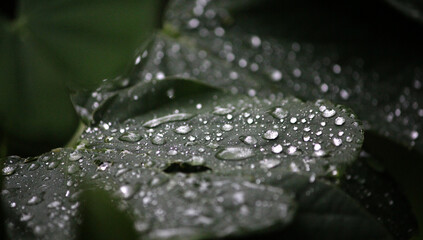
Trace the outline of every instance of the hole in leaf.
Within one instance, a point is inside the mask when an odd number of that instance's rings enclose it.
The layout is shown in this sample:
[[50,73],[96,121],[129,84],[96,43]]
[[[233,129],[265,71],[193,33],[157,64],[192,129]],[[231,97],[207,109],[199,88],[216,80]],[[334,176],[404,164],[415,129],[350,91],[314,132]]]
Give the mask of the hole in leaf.
[[184,173],[196,173],[208,171],[210,170],[211,171],[212,169],[206,166],[202,165],[192,165],[188,163],[180,162],[174,162],[167,166],[163,171],[166,173],[179,173],[177,172]]

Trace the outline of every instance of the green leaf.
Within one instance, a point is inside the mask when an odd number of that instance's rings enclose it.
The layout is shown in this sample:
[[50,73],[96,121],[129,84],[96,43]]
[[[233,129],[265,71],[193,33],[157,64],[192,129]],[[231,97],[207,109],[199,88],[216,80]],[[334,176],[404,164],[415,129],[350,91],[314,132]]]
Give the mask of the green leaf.
[[107,192],[91,187],[86,187],[81,196],[81,205],[80,209],[82,222],[78,230],[78,240],[91,239],[105,240],[121,239],[136,240],[137,236],[132,219],[123,212],[118,209],[112,196]]
[[[53,1],[37,1],[21,0],[19,6],[17,19],[10,21],[1,19],[0,42],[0,84],[2,91],[0,95],[0,111],[1,127],[5,132],[13,152],[22,152],[26,155],[32,152],[39,153],[65,143],[76,126],[77,120],[69,100],[67,86],[78,89],[97,87],[103,79],[115,77],[123,71],[127,66],[135,48],[151,34],[158,21],[158,9],[159,1],[150,0],[102,1],[73,1],[67,0]],[[32,147],[32,151],[27,150]]]
[[[405,21],[390,20],[389,15],[393,11],[379,9],[379,5],[375,6],[359,1],[350,6],[339,5],[334,1],[326,4],[312,3],[305,1],[266,1],[264,5],[256,3],[251,9],[248,3],[242,8],[220,1],[197,6],[192,1],[172,1],[167,13],[167,26],[180,33],[177,43],[181,44],[180,51],[172,53],[172,47],[176,44],[162,43],[159,51],[168,53],[156,71],[161,71],[165,75],[183,75],[187,77],[196,77],[202,73],[198,66],[211,70],[213,74],[199,78],[215,86],[224,87],[231,86],[236,92],[249,93],[253,88],[257,95],[267,95],[270,88],[265,85],[272,84],[271,88],[308,100],[323,98],[351,107],[364,122],[366,128],[423,154],[423,141],[419,134],[422,130],[423,104],[421,81],[423,71],[419,55],[423,50],[420,43],[423,39],[420,27]],[[179,62],[173,70],[169,71],[161,65],[170,65],[170,62]],[[181,49],[193,47],[194,54],[186,55]],[[357,13],[362,11],[362,4],[370,7],[358,17]],[[211,59],[221,59],[218,65]]]
[[[296,207],[292,194],[279,187],[274,187],[264,182],[279,183],[286,174],[293,172],[306,174],[311,178],[322,177],[337,178],[357,158],[363,137],[359,122],[349,110],[322,100],[313,103],[279,95],[271,95],[268,99],[228,94],[217,90],[190,94],[180,85],[189,84],[195,89],[201,89],[206,87],[192,81],[166,79],[150,83],[159,87],[160,92],[172,92],[171,96],[150,103],[157,107],[149,111],[126,111],[139,103],[131,99],[138,93],[141,99],[150,94],[144,90],[137,92],[135,87],[124,90],[108,101],[106,115],[102,115],[108,122],[100,121],[86,129],[74,151],[66,149],[50,153],[58,158],[41,157],[31,164],[43,164],[35,171],[64,185],[60,188],[52,183],[50,192],[44,194],[46,200],[50,196],[77,196],[81,185],[92,182],[108,191],[120,196],[123,208],[134,217],[134,223],[139,235],[151,239],[175,238],[186,239],[244,236],[266,232],[280,231],[291,222]],[[22,162],[5,167],[17,168],[7,174],[5,189],[17,188],[16,193],[7,193],[4,201],[11,202],[18,196],[37,194],[43,187],[26,182],[23,190],[21,181],[33,175]],[[43,238],[57,237],[52,233],[69,234],[80,220],[67,222],[67,231],[59,230],[37,219],[48,235]],[[19,228],[21,234],[30,233],[35,223],[31,221],[23,223],[26,228]],[[48,208],[50,199],[38,205],[37,211]],[[23,214],[9,207],[8,217]],[[62,206],[72,206],[69,200],[63,197],[57,201],[63,201]],[[45,221],[46,215],[30,212]],[[8,229],[10,235],[15,236],[15,229]],[[16,224],[16,220],[10,217],[6,221]],[[148,88],[156,93],[157,88]],[[42,181],[41,176],[33,176]],[[27,197],[19,197],[25,201]]]
[[280,183],[281,186],[297,193],[296,197],[299,207],[296,217],[287,232],[281,236],[291,239],[352,239],[393,239],[391,235],[384,229],[380,223],[373,218],[369,218],[368,214],[365,210],[346,194],[338,189],[319,180],[311,183],[307,177],[296,175],[291,175],[284,178]]

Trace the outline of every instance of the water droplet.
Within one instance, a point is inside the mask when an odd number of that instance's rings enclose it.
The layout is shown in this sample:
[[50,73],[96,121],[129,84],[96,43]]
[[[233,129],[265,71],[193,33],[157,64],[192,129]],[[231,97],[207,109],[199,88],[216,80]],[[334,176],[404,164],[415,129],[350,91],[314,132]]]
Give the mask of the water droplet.
[[272,152],[276,154],[277,154],[281,153],[283,149],[282,145],[278,144],[274,145],[272,147]]
[[323,117],[328,118],[333,117],[336,113],[337,112],[333,109],[329,110],[330,109],[325,109],[322,114]]
[[254,145],[258,143],[256,142],[258,142],[256,138],[252,136],[240,136],[239,139],[244,143],[250,145]]
[[247,121],[248,124],[251,124],[255,121],[251,118],[248,118]]
[[32,196],[27,202],[28,205],[35,205],[40,203],[40,201],[41,203],[43,199],[41,197],[37,196]]
[[134,132],[127,132],[123,134],[118,138],[118,139],[122,141],[129,142],[137,142],[141,140],[142,138],[143,137],[139,134]]
[[309,135],[305,135],[304,137],[303,135],[303,139],[306,143],[307,142],[309,141],[311,137]]
[[243,147],[227,147],[223,149],[216,153],[216,157],[219,159],[224,160],[241,160],[249,158],[254,156],[254,153],[252,149]]
[[187,125],[185,125],[177,127],[174,131],[175,131],[175,133],[181,134],[183,135],[188,133],[192,131],[192,128],[191,127]]
[[283,77],[282,72],[278,71],[280,70],[276,70],[272,72],[271,75],[271,79],[274,81],[280,81],[282,78]]
[[296,117],[292,117],[290,120],[290,123],[295,124],[297,122],[297,118]]
[[414,140],[418,138],[419,136],[419,132],[418,132],[414,130],[412,132],[411,130],[410,136],[412,140]]
[[123,199],[127,199],[131,198],[134,194],[136,190],[135,189],[135,188],[130,185],[124,185],[120,187],[119,190],[120,195]]
[[312,156],[317,157],[325,157],[329,155],[327,152],[321,149],[320,149],[316,151],[312,154]]
[[166,140],[162,134],[156,134],[151,140],[152,143],[156,145],[164,145],[166,142]]
[[225,131],[231,131],[233,128],[233,126],[229,124],[224,124],[221,129]]
[[74,164],[71,165],[67,167],[69,168],[67,170],[69,174],[73,174],[79,171],[79,169],[80,169],[78,165]]
[[162,124],[177,121],[183,121],[191,119],[194,115],[195,114],[183,113],[175,113],[177,114],[172,114],[158,118],[153,119],[143,124],[144,127],[153,128],[154,128]]
[[101,162],[101,164],[99,165],[97,169],[99,170],[104,171],[112,165],[112,163],[110,162],[105,161],[107,162]]
[[69,154],[69,160],[72,161],[76,161],[82,158],[82,154],[78,153],[80,152],[75,151]]
[[297,155],[301,153],[299,152],[297,147],[293,146],[289,146],[287,152],[289,155]]
[[191,165],[203,165],[205,163],[205,159],[201,156],[193,156],[189,161]]
[[176,154],[179,153],[175,150],[172,149],[168,151],[167,154],[167,155],[172,156],[178,155]]
[[338,138],[333,138],[333,144],[336,146],[340,146],[342,143],[342,139]]
[[31,163],[28,168],[29,171],[33,171],[39,168],[40,166],[40,164],[35,162],[36,163]]
[[277,138],[279,134],[278,133],[277,131],[273,130],[268,130],[263,134],[263,138],[269,140],[273,140]]
[[229,108],[217,107],[215,107],[213,113],[213,114],[220,115],[225,115],[233,112],[233,109]]
[[335,124],[338,126],[342,126],[345,122],[345,118],[341,117],[336,117],[335,120]]
[[264,159],[260,161],[260,167],[265,169],[269,169],[274,168],[279,165],[280,165],[281,161],[276,159]]
[[256,48],[260,46],[261,44],[261,39],[257,36],[252,36],[251,39],[251,45]]
[[53,161],[55,162],[50,162],[48,165],[47,169],[50,170],[55,169],[59,164],[59,162],[57,161]]
[[2,171],[2,175],[5,176],[9,176],[13,174],[16,170],[17,167],[15,166],[7,166],[3,168]]
[[272,116],[278,119],[282,119],[286,117],[287,117],[288,113],[289,112],[281,107],[276,107],[272,109],[270,113]]

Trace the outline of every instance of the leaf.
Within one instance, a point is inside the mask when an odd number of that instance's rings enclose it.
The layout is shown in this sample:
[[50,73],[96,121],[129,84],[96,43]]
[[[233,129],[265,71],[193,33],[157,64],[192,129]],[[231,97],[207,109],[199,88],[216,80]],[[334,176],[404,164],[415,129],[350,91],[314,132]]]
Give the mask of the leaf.
[[112,196],[108,193],[99,189],[86,187],[81,197],[81,214],[82,222],[79,228],[77,240],[90,239],[105,239],[124,239],[133,240],[137,239],[137,234],[134,228],[135,227],[131,218],[115,206]]
[[112,78],[122,72],[139,43],[151,34],[158,21],[158,1],[146,0],[141,1],[129,0],[117,2],[113,1],[72,1],[68,0],[54,1],[35,1],[21,0],[19,5],[17,17],[14,21],[7,21],[1,18],[0,63],[1,79],[0,110],[1,126],[10,142],[12,153],[26,150],[32,147],[32,151],[24,153],[26,155],[45,151],[53,146],[58,146],[65,143],[76,127],[77,121],[69,100],[67,86],[78,89],[85,88],[94,88],[99,85],[104,78]]
[[410,0],[386,0],[387,4],[388,3],[409,17],[413,18],[421,22],[423,21],[422,10],[423,12],[423,5],[420,1]]
[[[177,68],[168,72],[166,68],[158,67],[164,75],[182,75],[186,77],[196,77],[194,72],[186,68],[196,69],[196,66],[207,63],[207,69],[214,73],[205,78],[199,78],[215,86],[223,87],[232,86],[237,92],[250,93],[252,88],[259,95],[268,95],[269,87],[255,88],[260,84],[266,85],[271,84],[272,88],[308,100],[323,98],[351,107],[364,122],[366,128],[410,148],[415,148],[418,152],[423,153],[423,141],[419,135],[423,116],[421,87],[422,67],[417,53],[423,52],[420,43],[423,39],[419,26],[413,25],[405,21],[390,20],[390,15],[379,9],[379,4],[375,7],[359,1],[351,6],[345,7],[333,2],[327,4],[311,3],[304,1],[287,1],[282,4],[277,1],[266,1],[266,4],[256,4],[250,10],[248,3],[244,8],[228,6],[223,0],[198,6],[190,1],[173,1],[169,7],[166,16],[168,29],[179,32],[178,41],[182,48],[194,46],[195,52],[204,52],[204,60],[198,55],[190,56],[190,62],[181,53],[170,54],[172,45],[161,44],[163,52],[169,53],[162,60],[168,62],[181,62],[175,66],[188,65],[184,68]],[[357,16],[362,10],[362,3],[370,9]],[[208,59],[221,59],[219,65]],[[255,85],[248,82],[251,78],[255,80]],[[395,63],[389,59],[396,59]]]
[[319,180],[311,183],[307,177],[296,175],[292,175],[284,178],[280,183],[281,186],[297,193],[297,200],[299,204],[298,214],[290,227],[283,237],[299,239],[373,239],[393,239],[391,235],[374,218],[370,218],[367,212],[365,211],[347,195],[338,189]]
[[[412,212],[410,205],[403,192],[402,184],[399,180],[397,184],[394,178],[388,175],[387,169],[382,165],[380,161],[363,150],[359,158],[353,165],[349,167],[345,174],[341,179],[340,188],[353,198],[357,200],[360,204],[380,222],[384,225],[389,232],[397,239],[409,239],[417,233],[418,225],[415,217]],[[413,203],[413,199],[409,202]]]
[[[63,188],[66,182],[63,172],[72,179],[71,188],[59,189],[52,185],[51,192],[44,196],[78,195],[81,184],[92,182],[121,198],[123,208],[134,217],[135,227],[139,235],[149,239],[160,239],[174,237],[185,239],[244,236],[266,232],[280,231],[291,222],[296,206],[291,194],[280,187],[276,188],[263,182],[280,182],[282,177],[291,172],[301,172],[312,177],[327,176],[336,178],[356,159],[362,140],[362,133],[359,123],[350,111],[325,101],[309,102],[305,103],[291,97],[285,98],[279,95],[269,96],[270,100],[239,95],[233,95],[218,91],[194,93],[171,99],[157,99],[158,103],[171,102],[159,105],[153,110],[130,113],[131,117],[122,122],[123,114],[129,112],[120,104],[123,99],[133,99],[133,88],[126,92],[122,91],[107,103],[109,122],[100,121],[86,129],[74,151],[67,149],[59,151],[57,157],[61,159],[56,171],[46,170],[54,174],[63,173],[49,179],[62,179]],[[156,83],[164,93],[188,83],[200,90],[205,85],[181,80],[165,79]],[[13,188],[13,183],[21,187],[20,178],[26,179],[30,176],[21,163],[17,169],[6,178],[7,183],[5,189]],[[36,221],[51,231],[45,238],[55,237],[54,232],[65,234],[73,231],[73,226],[81,221],[77,219],[66,224],[67,231],[51,229],[43,225],[43,221]],[[5,202],[11,202],[16,197],[40,191],[38,186],[25,185],[25,189],[34,189],[30,192],[6,194]],[[21,214],[9,208],[8,217]],[[129,108],[139,103],[128,101],[124,105]],[[41,169],[49,168],[50,163],[42,165]],[[33,227],[33,221],[22,224]],[[43,161],[44,157],[40,157],[34,163]],[[32,231],[20,229],[21,234]],[[12,217],[6,221],[16,223]],[[72,204],[63,202],[62,207]],[[44,215],[36,215],[44,220]],[[40,210],[46,206],[40,204]],[[9,229],[9,234],[16,234]],[[175,91],[175,97],[180,91]],[[253,138],[258,142],[252,143]],[[64,202],[70,201],[62,198]]]

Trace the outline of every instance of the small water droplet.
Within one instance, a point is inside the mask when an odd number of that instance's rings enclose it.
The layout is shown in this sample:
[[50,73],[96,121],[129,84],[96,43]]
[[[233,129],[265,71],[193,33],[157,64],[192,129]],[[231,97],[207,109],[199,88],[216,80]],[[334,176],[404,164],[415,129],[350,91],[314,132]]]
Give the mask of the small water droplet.
[[340,146],[342,143],[342,139],[338,138],[334,137],[336,138],[333,138],[333,144],[336,146]]
[[130,199],[134,194],[136,190],[135,189],[135,188],[130,185],[124,185],[119,188],[119,190],[120,196],[124,199]]
[[330,109],[325,109],[322,114],[323,117],[328,118],[333,117],[336,113],[337,112],[333,109],[329,110]]
[[178,127],[174,130],[175,132],[176,133],[184,135],[192,131],[192,128],[191,127],[187,125],[182,125],[184,126],[180,126]]
[[260,167],[265,169],[269,169],[274,168],[282,163],[280,162],[282,161],[275,159],[264,159],[260,161]]
[[217,107],[215,107],[213,113],[213,114],[220,115],[226,115],[233,112],[233,109],[229,108]]
[[69,168],[67,170],[69,174],[73,174],[79,171],[79,169],[80,169],[78,165],[74,164],[71,165],[67,167]]
[[221,129],[225,131],[231,131],[233,128],[233,126],[229,124],[224,124]]
[[82,154],[81,154],[77,151],[75,151],[69,154],[69,160],[72,161],[76,161],[82,158]]
[[175,113],[177,114],[172,114],[158,118],[153,119],[143,124],[144,127],[150,128],[154,128],[162,124],[177,121],[183,121],[191,119],[194,115],[195,114],[183,113]]
[[258,143],[256,142],[258,142],[256,138],[252,136],[240,136],[239,139],[244,143],[248,145],[254,145]]
[[252,149],[243,147],[226,147],[216,153],[216,157],[221,160],[241,160],[249,158],[254,156],[255,155]]
[[271,74],[271,79],[274,81],[280,81],[282,78],[283,77],[282,72],[281,72],[278,70],[274,70]]
[[191,165],[203,165],[205,163],[205,159],[201,156],[193,156],[189,161]]
[[270,113],[272,116],[278,119],[283,119],[288,116],[288,111],[284,109],[281,107],[276,107],[272,109]]
[[164,145],[166,142],[166,140],[162,134],[158,134],[154,135],[151,139],[151,142],[156,145]]
[[35,205],[40,203],[40,201],[41,203],[43,199],[41,197],[37,196],[32,196],[27,202],[28,205]]
[[297,147],[293,146],[289,146],[287,152],[289,155],[297,155],[301,153],[299,152]]
[[255,35],[251,37],[251,45],[256,48],[260,46],[261,44],[261,40],[257,35],[256,37]]
[[50,162],[48,165],[47,169],[50,170],[55,169],[59,164],[59,162],[57,161],[52,161],[54,162]]
[[278,133],[277,131],[273,130],[268,130],[263,134],[263,138],[269,140],[273,140],[277,138],[279,134]]
[[281,153],[283,149],[282,145],[278,144],[274,145],[272,147],[272,152],[276,154],[277,154]]
[[335,124],[338,126],[342,126],[345,122],[345,118],[343,117],[336,117],[335,120]]
[[414,140],[418,138],[419,136],[419,132],[418,132],[414,130],[412,132],[411,130],[410,136],[412,140]]
[[142,138],[143,137],[139,134],[134,132],[127,132],[123,134],[118,138],[118,139],[125,142],[137,142],[141,140]]
[[292,117],[290,120],[290,123],[295,124],[297,122],[297,118],[296,117]]

